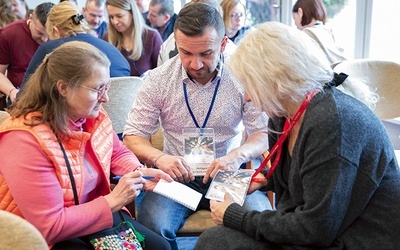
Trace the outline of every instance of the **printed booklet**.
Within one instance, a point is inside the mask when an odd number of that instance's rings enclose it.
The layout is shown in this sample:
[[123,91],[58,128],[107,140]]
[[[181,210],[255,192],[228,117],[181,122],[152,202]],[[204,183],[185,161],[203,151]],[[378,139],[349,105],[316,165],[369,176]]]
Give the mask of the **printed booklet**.
[[243,169],[239,170],[219,170],[214,177],[212,181],[205,197],[211,200],[223,201],[225,193],[229,193],[233,202],[237,203],[242,206],[244,202],[250,183],[254,170],[248,169]]

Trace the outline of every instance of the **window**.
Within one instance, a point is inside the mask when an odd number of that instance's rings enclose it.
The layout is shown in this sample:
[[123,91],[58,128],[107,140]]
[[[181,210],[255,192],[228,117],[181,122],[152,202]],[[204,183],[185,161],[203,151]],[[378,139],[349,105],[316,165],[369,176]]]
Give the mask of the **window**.
[[400,51],[399,47],[400,43],[399,19],[397,15],[400,8],[400,0],[376,0],[373,2],[372,15],[371,32],[369,48],[369,58],[393,61],[399,63],[400,63]]

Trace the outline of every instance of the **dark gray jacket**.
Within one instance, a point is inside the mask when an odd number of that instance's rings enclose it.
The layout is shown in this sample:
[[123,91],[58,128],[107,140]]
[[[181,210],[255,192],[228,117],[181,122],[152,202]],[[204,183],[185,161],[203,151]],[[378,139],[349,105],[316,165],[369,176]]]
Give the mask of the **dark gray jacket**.
[[[286,249],[308,248],[355,249],[397,249],[400,245],[400,172],[391,142],[383,125],[370,109],[356,100],[333,88],[315,95],[306,111],[291,158],[283,149],[280,165],[270,179],[267,189],[275,191],[277,210],[260,212],[246,211],[236,204],[229,206],[224,217],[224,225],[244,232],[254,238],[279,244]],[[282,131],[284,119],[270,119],[270,128],[277,131]],[[269,141],[271,148],[277,139],[275,134],[271,134]]]

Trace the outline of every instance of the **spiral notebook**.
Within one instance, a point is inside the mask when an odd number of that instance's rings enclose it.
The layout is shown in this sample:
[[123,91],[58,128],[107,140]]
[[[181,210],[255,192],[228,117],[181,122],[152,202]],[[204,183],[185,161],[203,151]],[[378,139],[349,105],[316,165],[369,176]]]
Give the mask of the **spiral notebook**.
[[153,191],[154,192],[162,195],[173,200],[182,205],[194,211],[195,211],[202,197],[202,194],[183,184],[175,181],[170,182],[160,179],[156,185]]

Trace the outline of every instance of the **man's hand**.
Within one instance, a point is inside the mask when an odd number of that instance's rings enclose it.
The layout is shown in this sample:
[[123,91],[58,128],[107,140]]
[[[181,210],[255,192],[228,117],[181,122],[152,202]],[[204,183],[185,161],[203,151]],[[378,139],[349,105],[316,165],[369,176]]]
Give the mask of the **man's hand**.
[[179,156],[175,156],[167,155],[165,154],[157,160],[157,162],[156,166],[163,171],[171,176],[174,180],[182,183],[186,183],[195,179],[195,178],[189,166],[186,162],[183,157]]
[[242,162],[240,162],[238,158],[233,156],[232,154],[229,154],[225,156],[217,159],[212,162],[208,168],[203,179],[203,184],[207,183],[209,179],[214,177],[218,170],[222,169],[225,170],[238,170]]

